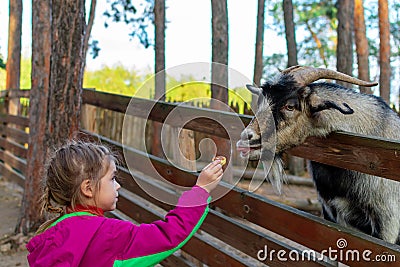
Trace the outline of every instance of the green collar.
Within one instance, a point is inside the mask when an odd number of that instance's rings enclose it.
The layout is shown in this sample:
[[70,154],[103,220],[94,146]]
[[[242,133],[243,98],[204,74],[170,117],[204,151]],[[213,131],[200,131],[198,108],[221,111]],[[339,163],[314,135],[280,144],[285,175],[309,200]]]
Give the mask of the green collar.
[[47,229],[54,226],[61,221],[68,218],[76,216],[81,216],[85,215],[90,216],[97,216],[93,214],[88,212],[83,211],[81,212],[74,212],[66,214],[65,214],[59,218],[48,227]]

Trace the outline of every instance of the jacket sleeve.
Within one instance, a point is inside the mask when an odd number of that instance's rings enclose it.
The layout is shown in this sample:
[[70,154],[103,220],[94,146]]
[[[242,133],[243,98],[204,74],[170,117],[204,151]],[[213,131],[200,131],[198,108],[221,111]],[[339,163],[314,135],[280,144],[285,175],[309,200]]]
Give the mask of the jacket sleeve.
[[[201,225],[208,212],[208,204],[211,198],[208,192],[201,187],[195,186],[190,190],[182,194],[178,201],[176,208],[167,213],[165,220],[161,220],[148,224],[142,224],[133,228],[130,234],[126,233],[123,228],[118,227],[114,227],[114,235],[128,237],[124,243],[126,246],[118,259],[114,262],[114,266],[152,266],[166,258],[179,249],[191,238]],[[117,243],[120,238],[116,238]]]

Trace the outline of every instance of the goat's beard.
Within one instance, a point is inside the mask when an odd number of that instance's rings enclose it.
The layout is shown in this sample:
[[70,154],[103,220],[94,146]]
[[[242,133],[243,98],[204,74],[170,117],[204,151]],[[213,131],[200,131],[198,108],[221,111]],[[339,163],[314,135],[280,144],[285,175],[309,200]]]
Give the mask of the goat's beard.
[[282,191],[282,184],[286,182],[286,177],[284,172],[283,163],[280,157],[276,156],[272,158],[272,162],[271,164],[271,160],[263,159],[261,159],[266,176],[266,177],[270,182],[275,192],[279,195],[281,195]]

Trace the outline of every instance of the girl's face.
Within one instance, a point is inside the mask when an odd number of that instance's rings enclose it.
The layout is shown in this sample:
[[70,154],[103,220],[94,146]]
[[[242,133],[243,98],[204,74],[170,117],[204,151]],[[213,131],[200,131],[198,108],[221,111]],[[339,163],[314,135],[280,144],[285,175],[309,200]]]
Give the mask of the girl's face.
[[98,193],[95,195],[97,196],[96,201],[96,206],[104,211],[110,211],[116,209],[116,203],[118,200],[118,191],[121,187],[119,183],[116,180],[116,167],[114,161],[111,161],[109,168],[106,174],[101,178],[100,183],[100,187]]

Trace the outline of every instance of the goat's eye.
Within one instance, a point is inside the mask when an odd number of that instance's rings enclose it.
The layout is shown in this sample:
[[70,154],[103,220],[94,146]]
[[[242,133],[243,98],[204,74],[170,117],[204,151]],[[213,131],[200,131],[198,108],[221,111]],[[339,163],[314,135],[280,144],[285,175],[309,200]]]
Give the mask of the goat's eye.
[[295,108],[295,106],[291,104],[286,104],[284,107],[285,109],[289,111],[293,111]]

